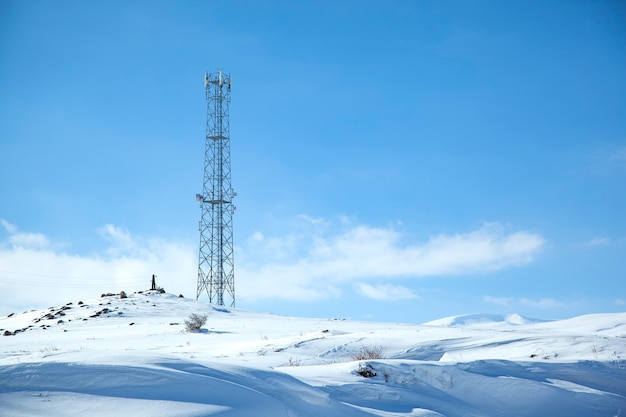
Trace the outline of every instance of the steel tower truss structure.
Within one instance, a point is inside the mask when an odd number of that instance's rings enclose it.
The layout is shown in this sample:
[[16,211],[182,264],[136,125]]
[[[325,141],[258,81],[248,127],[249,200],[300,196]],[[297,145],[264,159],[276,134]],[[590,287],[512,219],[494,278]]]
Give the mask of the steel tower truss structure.
[[207,108],[203,188],[203,193],[195,196],[201,207],[201,219],[199,223],[200,238],[197,288],[197,300],[205,290],[211,303],[224,306],[227,302],[230,307],[235,307],[234,264],[233,235],[232,215],[235,209],[233,199],[236,195],[231,186],[229,115],[231,84],[231,76],[220,71],[216,73],[205,73],[205,84]]

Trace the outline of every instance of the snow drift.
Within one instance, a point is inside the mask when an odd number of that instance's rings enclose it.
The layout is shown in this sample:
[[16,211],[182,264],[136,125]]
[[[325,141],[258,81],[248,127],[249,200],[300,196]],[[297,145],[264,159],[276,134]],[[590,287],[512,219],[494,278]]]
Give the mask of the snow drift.
[[[215,307],[201,302],[153,292],[131,294],[126,300],[112,295],[42,310],[19,313],[0,319],[0,363],[0,413],[4,416],[108,416],[117,414],[139,416],[450,416],[626,416],[626,313],[589,315],[561,321],[539,321],[518,316],[468,315],[439,320],[426,325],[361,322],[343,320],[294,318]],[[198,333],[185,332],[184,320],[192,313],[207,315],[207,323]],[[355,359],[369,347],[378,357]]]

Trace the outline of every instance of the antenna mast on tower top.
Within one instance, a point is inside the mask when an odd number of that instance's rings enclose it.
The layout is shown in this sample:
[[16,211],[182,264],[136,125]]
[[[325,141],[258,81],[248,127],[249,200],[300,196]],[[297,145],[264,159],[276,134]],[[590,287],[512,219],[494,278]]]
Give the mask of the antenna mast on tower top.
[[203,189],[202,194],[197,194],[196,199],[201,205],[201,219],[199,223],[200,239],[197,290],[197,300],[205,290],[212,304],[223,305],[235,306],[233,236],[232,217],[235,210],[233,199],[236,195],[231,186],[229,112],[231,85],[231,76],[220,69],[217,73],[205,74],[204,82],[206,94],[207,106]]

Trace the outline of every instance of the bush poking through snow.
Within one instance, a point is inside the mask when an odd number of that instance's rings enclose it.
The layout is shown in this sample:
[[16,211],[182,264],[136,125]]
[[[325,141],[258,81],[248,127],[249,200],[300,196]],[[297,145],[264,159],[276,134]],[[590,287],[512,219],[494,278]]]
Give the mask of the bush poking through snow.
[[376,376],[377,374],[374,370],[372,366],[370,364],[366,364],[366,365],[361,364],[356,372],[360,375],[365,378],[371,378]]
[[207,321],[207,315],[200,315],[193,313],[189,316],[189,320],[185,320],[186,331],[191,332],[198,332]]
[[359,352],[352,356],[352,359],[356,361],[361,360],[385,359],[385,349],[381,346],[363,346]]
[[290,367],[302,366],[302,361],[299,359],[291,357],[289,357],[288,362],[286,365]]

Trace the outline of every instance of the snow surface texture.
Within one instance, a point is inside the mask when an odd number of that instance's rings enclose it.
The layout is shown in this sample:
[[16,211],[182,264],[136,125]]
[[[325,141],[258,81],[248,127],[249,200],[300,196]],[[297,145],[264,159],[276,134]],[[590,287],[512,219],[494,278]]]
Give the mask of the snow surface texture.
[[[449,417],[496,416],[626,416],[626,313],[589,315],[561,321],[537,321],[518,316],[470,315],[444,319],[422,325],[347,321],[340,319],[303,319],[219,308],[200,302],[151,291],[121,299],[117,294],[43,310],[20,313],[0,319],[0,353],[0,415],[5,416],[234,416],[312,416],[445,416]],[[208,315],[206,325],[197,333],[186,332],[184,322],[192,313]]]

